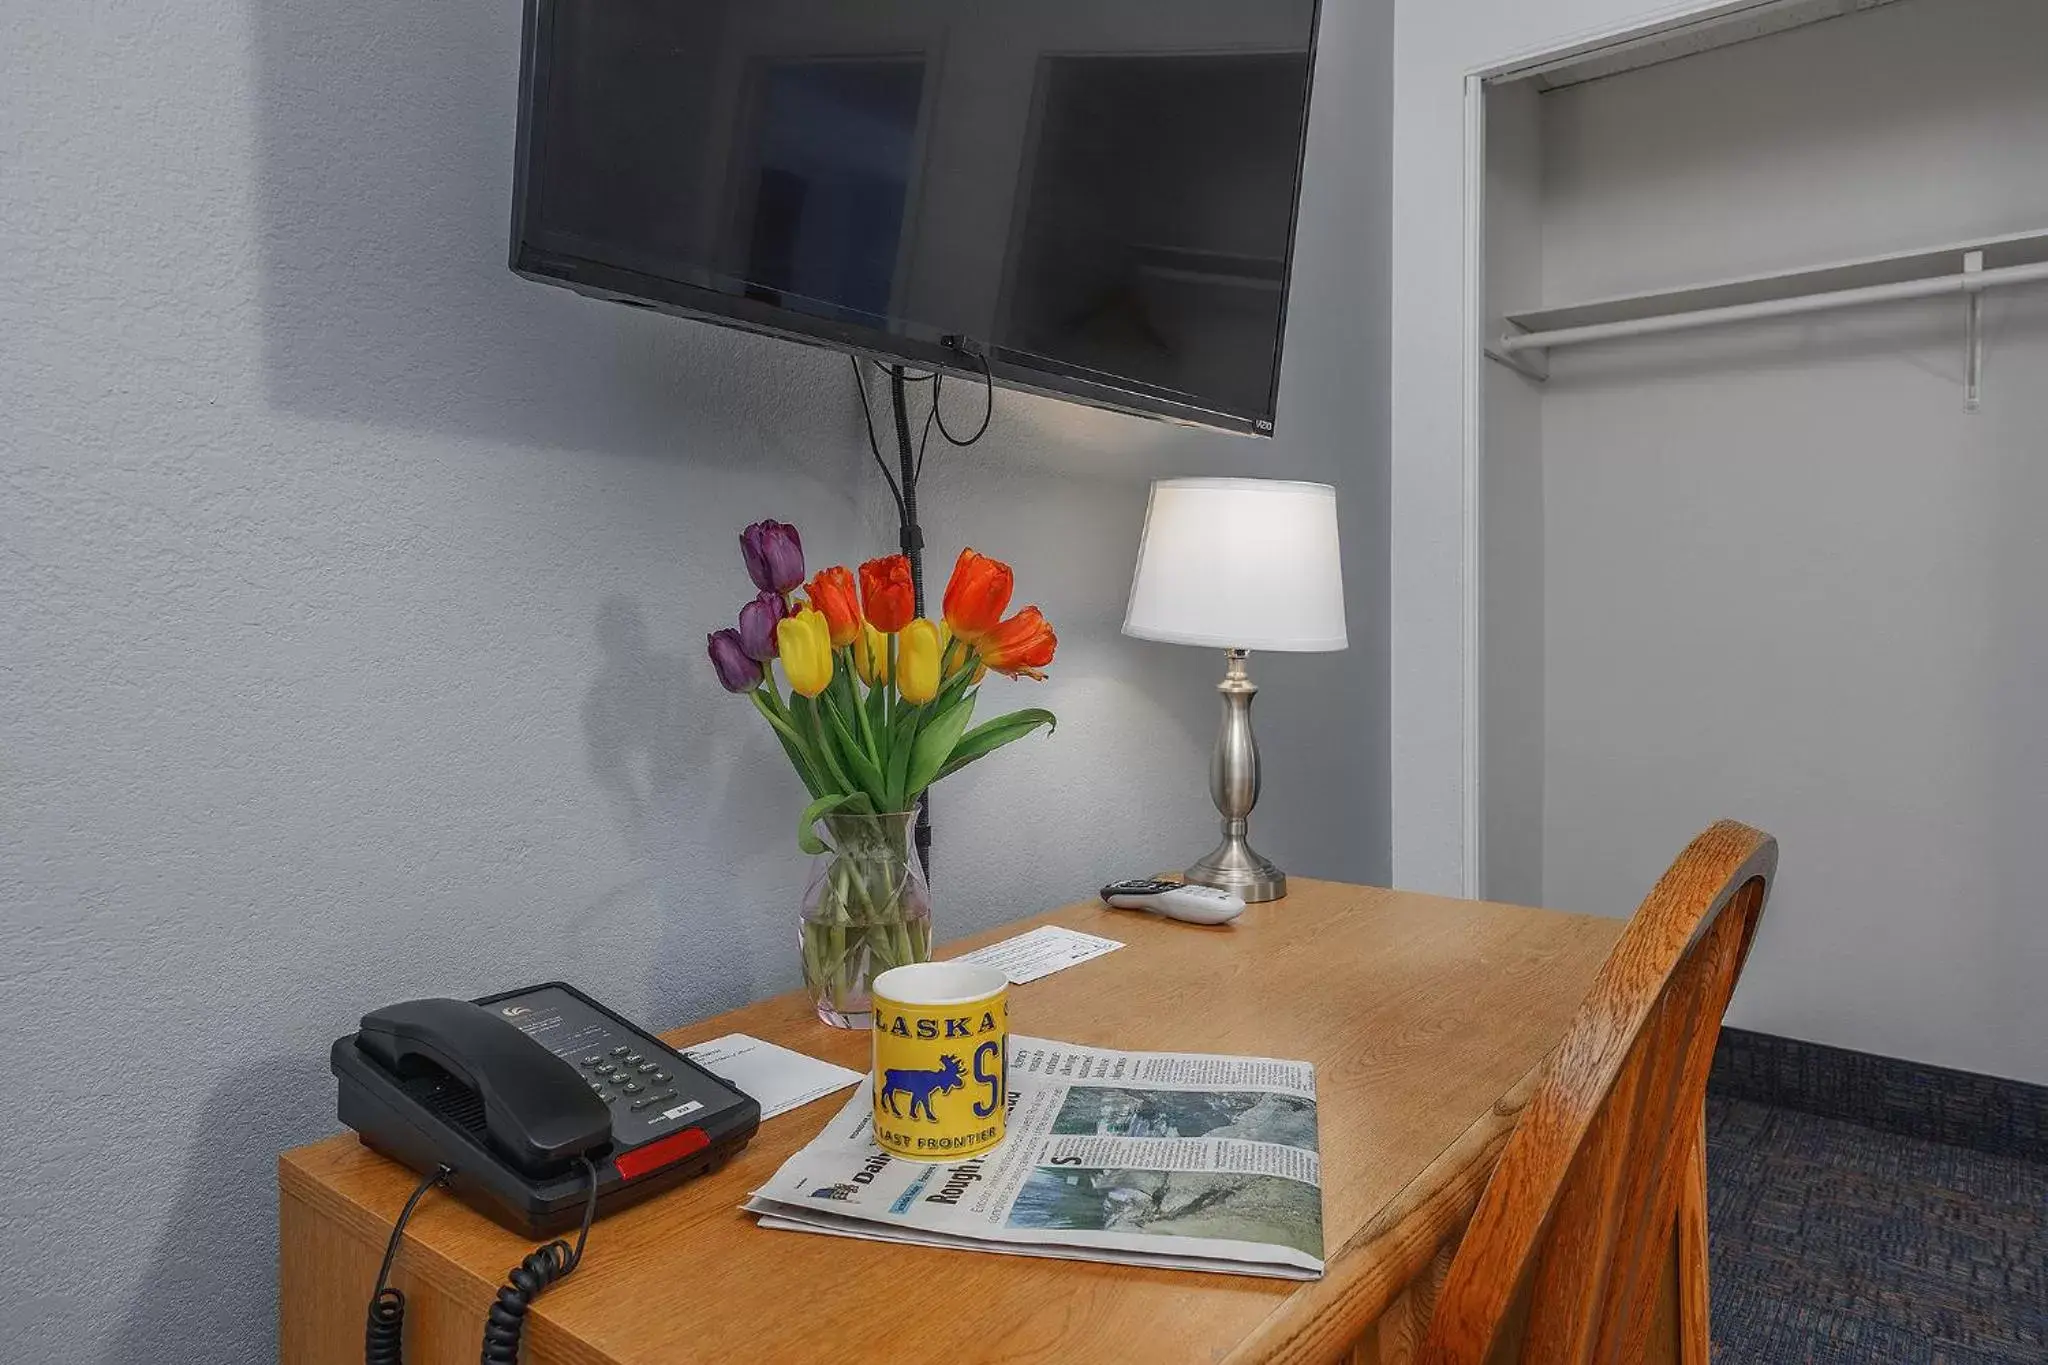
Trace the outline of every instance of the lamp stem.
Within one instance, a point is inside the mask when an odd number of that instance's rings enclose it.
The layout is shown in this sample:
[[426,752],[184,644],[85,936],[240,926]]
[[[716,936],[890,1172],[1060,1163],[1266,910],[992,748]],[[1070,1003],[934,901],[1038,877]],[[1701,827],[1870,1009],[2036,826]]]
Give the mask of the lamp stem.
[[1251,682],[1246,665],[1248,650],[1227,650],[1226,673],[1218,688],[1223,704],[1222,722],[1211,765],[1211,794],[1221,817],[1221,840],[1216,849],[1186,871],[1188,881],[1229,891],[1249,902],[1272,901],[1286,896],[1286,877],[1276,865],[1252,849],[1248,841],[1249,818],[1258,797],[1260,785],[1259,758],[1251,721],[1251,704],[1259,689]]

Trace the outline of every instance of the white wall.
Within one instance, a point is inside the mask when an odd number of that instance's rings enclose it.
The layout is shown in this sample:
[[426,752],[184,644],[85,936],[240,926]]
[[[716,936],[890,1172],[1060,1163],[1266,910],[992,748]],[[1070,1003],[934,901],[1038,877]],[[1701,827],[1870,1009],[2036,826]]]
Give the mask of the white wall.
[[1467,645],[1464,608],[1469,506],[1462,447],[1466,383],[1482,361],[1465,346],[1466,321],[1474,303],[1465,297],[1464,82],[1466,75],[1527,56],[1678,18],[1744,8],[1745,0],[1647,4],[1640,0],[1401,0],[1396,13],[1394,58],[1393,253],[1400,265],[1393,282],[1392,442],[1392,749],[1393,874],[1398,885],[1441,892],[1466,890],[1465,779]]
[[[104,2],[7,10],[0,29],[0,671],[0,971],[12,1023],[4,1037],[8,1358],[28,1362],[273,1359],[274,1152],[333,1129],[325,1046],[375,1003],[565,975],[659,1028],[794,985],[791,921],[804,870],[790,837],[800,791],[757,721],[712,684],[700,642],[744,596],[733,532],[763,514],[801,522],[817,558],[865,556],[889,541],[841,357],[596,303],[518,281],[503,269],[518,37],[513,7],[194,0],[175,19]],[[931,538],[1007,554],[1063,636],[1056,679],[1031,696],[1061,713],[1061,729],[941,788],[935,877],[942,938],[1087,894],[1109,875],[1182,862],[1213,837],[1205,789],[1217,660],[1117,636],[1147,479],[1197,471],[1335,478],[1343,498],[1352,652],[1260,663],[1269,786],[1261,842],[1299,873],[1381,880],[1386,872],[1385,444],[1389,6],[1332,0],[1326,13],[1278,439],[1256,444],[1004,395],[988,442],[931,456]]]
[[[1557,353],[1542,400],[1546,634],[1543,888],[1546,903],[1616,913],[1629,909],[1689,833],[1724,813],[1769,828],[1784,841],[1783,876],[1730,1020],[1774,1033],[2038,1082],[2048,1078],[2048,920],[2040,914],[2040,835],[2048,821],[2048,552],[2048,288],[1989,295],[1984,411],[1962,410],[1963,304],[1949,301]],[[2048,226],[2048,9],[2030,0],[1905,0],[1861,15],[1544,95],[1543,292],[1547,303]]]

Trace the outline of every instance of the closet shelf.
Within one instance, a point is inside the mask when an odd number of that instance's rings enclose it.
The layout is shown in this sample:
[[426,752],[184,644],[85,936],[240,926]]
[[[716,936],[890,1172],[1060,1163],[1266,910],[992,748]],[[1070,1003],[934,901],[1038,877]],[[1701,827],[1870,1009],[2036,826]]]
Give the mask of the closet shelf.
[[1928,249],[1846,261],[1816,267],[1510,313],[1505,317],[1512,330],[1487,351],[1492,358],[1542,376],[1542,353],[1554,348],[1716,325],[1944,295],[1977,297],[1990,288],[2048,281],[2048,228]]

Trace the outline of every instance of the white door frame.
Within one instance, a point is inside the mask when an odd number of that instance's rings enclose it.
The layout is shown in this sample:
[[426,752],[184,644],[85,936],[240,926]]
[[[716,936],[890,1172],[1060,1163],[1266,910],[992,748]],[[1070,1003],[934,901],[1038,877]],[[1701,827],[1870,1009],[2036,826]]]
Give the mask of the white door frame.
[[1469,71],[1464,79],[1463,227],[1461,406],[1461,466],[1462,604],[1461,608],[1462,690],[1461,751],[1462,893],[1469,898],[1485,898],[1485,659],[1484,459],[1486,451],[1484,349],[1487,344],[1486,229],[1484,206],[1487,161],[1485,93],[1488,71]]

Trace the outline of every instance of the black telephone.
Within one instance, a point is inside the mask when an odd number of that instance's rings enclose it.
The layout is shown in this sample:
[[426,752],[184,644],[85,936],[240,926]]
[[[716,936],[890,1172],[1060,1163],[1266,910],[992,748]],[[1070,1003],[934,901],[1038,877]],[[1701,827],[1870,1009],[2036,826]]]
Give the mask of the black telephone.
[[384,1285],[407,1218],[428,1189],[443,1183],[467,1203],[512,1230],[539,1237],[582,1225],[577,1243],[550,1242],[515,1268],[486,1325],[484,1361],[516,1361],[525,1303],[577,1265],[593,1218],[617,1210],[721,1165],[750,1141],[761,1120],[757,1102],[581,992],[557,981],[471,1001],[424,998],[365,1014],[360,1031],[335,1041],[329,1059],[338,1083],[338,1115],[368,1146],[427,1175],[399,1217],[371,1305],[365,1357],[374,1365],[397,1361],[404,1298]]

